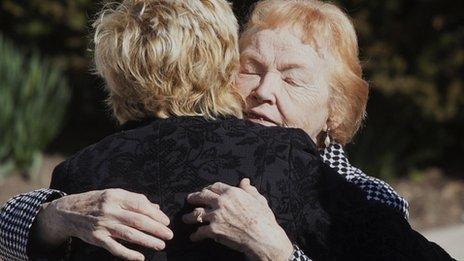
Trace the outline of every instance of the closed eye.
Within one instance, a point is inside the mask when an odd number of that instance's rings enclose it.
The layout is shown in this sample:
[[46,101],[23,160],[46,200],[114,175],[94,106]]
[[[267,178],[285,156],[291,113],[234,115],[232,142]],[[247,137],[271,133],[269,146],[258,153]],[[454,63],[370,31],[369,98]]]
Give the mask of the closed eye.
[[307,85],[308,83],[306,80],[307,76],[304,71],[300,70],[294,70],[296,69],[292,70],[286,71],[282,73],[282,80],[291,85],[297,87],[303,87]]
[[287,78],[284,78],[284,81],[289,84],[293,86],[300,87],[304,86],[303,85],[296,82],[295,79],[289,77],[285,77]]

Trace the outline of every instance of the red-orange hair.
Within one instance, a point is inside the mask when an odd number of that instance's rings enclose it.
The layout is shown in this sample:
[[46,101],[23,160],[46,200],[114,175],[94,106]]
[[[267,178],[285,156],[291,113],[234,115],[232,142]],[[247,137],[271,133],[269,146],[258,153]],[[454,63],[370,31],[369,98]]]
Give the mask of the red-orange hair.
[[339,8],[333,4],[315,0],[265,0],[257,3],[241,36],[240,43],[241,48],[247,45],[251,36],[261,30],[278,28],[290,26],[299,32],[302,42],[312,46],[322,58],[330,61],[330,93],[328,126],[330,130],[329,134],[332,139],[344,145],[350,141],[359,128],[364,118],[368,95],[368,84],[362,77],[362,70],[358,56],[358,42],[354,27],[348,16]]

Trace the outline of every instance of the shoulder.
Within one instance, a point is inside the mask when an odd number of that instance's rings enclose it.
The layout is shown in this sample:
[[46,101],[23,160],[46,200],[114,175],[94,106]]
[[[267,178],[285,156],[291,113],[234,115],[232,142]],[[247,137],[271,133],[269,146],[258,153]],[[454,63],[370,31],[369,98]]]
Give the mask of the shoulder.
[[408,212],[409,206],[408,202],[402,197],[386,182],[378,178],[367,175],[361,170],[350,163],[346,154],[342,146],[336,143],[332,143],[328,148],[321,152],[321,156],[324,162],[332,168],[349,182],[354,184],[362,190],[367,200],[383,204],[401,213],[404,217],[408,218],[409,214]]
[[80,179],[84,180],[93,174],[94,170],[103,162],[110,162],[109,159],[121,156],[130,157],[130,155],[135,154],[139,151],[148,150],[147,146],[152,146],[150,142],[150,136],[155,134],[150,130],[150,126],[144,126],[136,129],[120,131],[105,137],[99,141],[80,150],[55,167],[53,171],[50,187],[56,189],[62,190],[68,193],[72,193],[68,189],[68,185],[71,181]]
[[271,127],[265,126],[245,120],[234,117],[221,118],[215,120],[195,119],[196,117],[192,119],[184,119],[180,118],[166,122],[170,125],[176,125],[181,128],[188,128],[189,131],[200,131],[205,134],[213,132],[227,138],[227,137],[235,139],[237,138],[242,139],[243,143],[251,144],[255,143],[266,143],[269,145],[278,144],[286,144],[289,146],[293,143],[295,147],[302,148],[307,147],[312,145],[312,141],[304,131],[299,129],[278,127],[279,126]]
[[354,174],[350,181],[358,186],[362,189],[366,196],[367,200],[375,201],[388,206],[394,209],[403,215],[407,220],[409,217],[409,205],[405,198],[401,197],[389,184],[384,181],[377,178],[366,175],[359,170],[360,175]]

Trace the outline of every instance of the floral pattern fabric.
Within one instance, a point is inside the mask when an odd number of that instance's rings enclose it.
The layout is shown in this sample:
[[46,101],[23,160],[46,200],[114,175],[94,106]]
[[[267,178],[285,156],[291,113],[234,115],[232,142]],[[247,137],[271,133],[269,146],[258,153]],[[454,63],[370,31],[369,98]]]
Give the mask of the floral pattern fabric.
[[[357,259],[396,260],[408,260],[415,258],[426,260],[445,260],[450,257],[440,248],[413,231],[404,217],[390,207],[367,200],[365,194],[354,184],[349,182],[322,161],[313,142],[302,130],[296,129],[271,128],[232,118],[209,121],[199,117],[177,117],[161,120],[153,120],[142,126],[114,134],[83,150],[57,167],[53,175],[51,187],[68,193],[77,193],[90,190],[117,187],[145,194],[151,200],[159,203],[163,210],[171,219],[174,232],[177,236],[168,243],[165,251],[157,252],[134,246],[145,254],[147,260],[243,260],[243,255],[209,240],[199,244],[190,242],[187,236],[197,228],[183,224],[179,219],[182,214],[192,210],[185,202],[185,195],[217,181],[237,185],[242,178],[248,177],[267,199],[278,221],[290,238],[313,260]],[[113,259],[108,252],[74,239],[71,259],[80,260],[92,257],[101,260]]]

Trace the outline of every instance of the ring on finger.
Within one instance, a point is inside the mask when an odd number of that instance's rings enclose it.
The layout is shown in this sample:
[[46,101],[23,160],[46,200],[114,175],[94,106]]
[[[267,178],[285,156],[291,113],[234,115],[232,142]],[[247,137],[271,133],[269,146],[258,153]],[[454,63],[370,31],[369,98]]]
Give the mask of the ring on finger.
[[203,223],[203,216],[202,218],[203,211],[202,211],[198,209],[196,209],[195,212],[196,217],[196,221],[199,223]]

